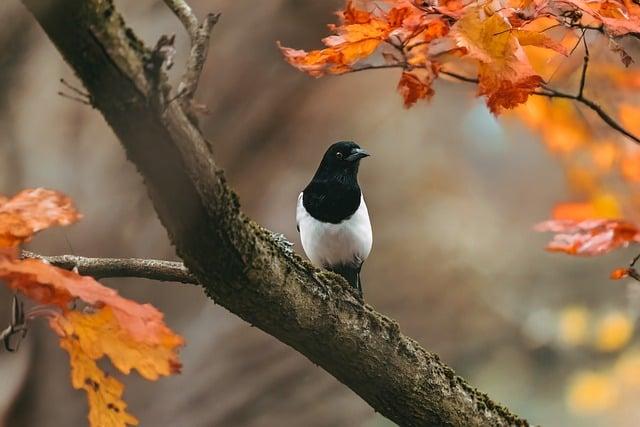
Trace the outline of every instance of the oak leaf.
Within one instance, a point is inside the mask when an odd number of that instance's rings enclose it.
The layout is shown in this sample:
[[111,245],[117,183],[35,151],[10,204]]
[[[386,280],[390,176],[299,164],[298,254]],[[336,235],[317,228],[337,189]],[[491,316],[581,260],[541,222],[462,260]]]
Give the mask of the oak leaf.
[[126,411],[127,405],[122,399],[124,385],[113,377],[106,374],[100,369],[95,360],[86,353],[78,340],[72,336],[66,336],[60,339],[60,346],[69,353],[70,361],[72,386],[77,389],[82,389],[86,391],[89,404],[89,424],[93,427],[123,427],[129,425],[139,425],[138,420]]

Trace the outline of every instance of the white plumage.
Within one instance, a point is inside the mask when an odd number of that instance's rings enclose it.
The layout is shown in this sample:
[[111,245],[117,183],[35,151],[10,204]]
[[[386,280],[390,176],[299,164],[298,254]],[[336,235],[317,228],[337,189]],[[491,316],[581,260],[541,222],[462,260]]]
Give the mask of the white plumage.
[[296,218],[304,251],[314,265],[325,268],[341,265],[350,265],[359,267],[369,255],[372,247],[372,231],[366,203],[361,195],[359,207],[353,215],[337,224],[322,222],[312,217],[305,209],[303,203],[303,193],[299,194],[296,212]]

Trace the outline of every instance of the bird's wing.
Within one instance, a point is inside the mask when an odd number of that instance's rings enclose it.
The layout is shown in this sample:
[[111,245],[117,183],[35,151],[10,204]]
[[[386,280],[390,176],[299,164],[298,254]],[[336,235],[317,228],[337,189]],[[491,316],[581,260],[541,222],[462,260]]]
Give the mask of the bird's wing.
[[296,211],[296,227],[298,232],[300,232],[300,221],[301,217],[304,213],[303,198],[303,192],[301,192],[298,197],[298,199]]

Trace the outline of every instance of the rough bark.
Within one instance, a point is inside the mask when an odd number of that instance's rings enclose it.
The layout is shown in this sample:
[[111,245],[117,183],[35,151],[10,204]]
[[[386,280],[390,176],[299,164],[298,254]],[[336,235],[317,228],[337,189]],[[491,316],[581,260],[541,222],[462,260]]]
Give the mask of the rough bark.
[[129,158],[142,174],[157,213],[184,263],[215,302],[297,350],[329,372],[363,398],[377,411],[403,426],[476,426],[524,425],[528,424],[473,388],[413,340],[401,334],[398,325],[358,299],[341,277],[316,269],[298,256],[280,239],[248,218],[240,211],[237,197],[227,185],[222,170],[214,163],[211,147],[177,101],[169,103],[168,88],[152,51],[146,48],[126,26],[110,0],[22,0],[83,82],[91,96],[91,102],[103,115],[120,140]]

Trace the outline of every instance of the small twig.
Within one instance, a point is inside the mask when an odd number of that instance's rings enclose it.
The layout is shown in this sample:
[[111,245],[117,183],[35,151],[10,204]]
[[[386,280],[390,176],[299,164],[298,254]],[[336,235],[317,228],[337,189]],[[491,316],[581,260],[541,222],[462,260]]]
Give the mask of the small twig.
[[[13,352],[18,350],[21,342],[26,336],[28,330],[27,319],[24,312],[24,304],[14,295],[12,299],[12,314],[10,323],[7,328],[0,332],[0,339],[3,343],[6,351]],[[15,335],[18,337],[14,346],[12,339]]]
[[585,51],[585,55],[583,61],[583,65],[581,73],[580,85],[579,87],[578,98],[581,99],[583,98],[583,94],[586,81],[586,77],[589,60],[589,52],[585,37],[585,30],[583,30],[582,39],[584,43]]
[[191,51],[187,63],[187,67],[177,91],[185,94],[185,99],[191,100],[196,91],[203,68],[206,61],[209,45],[210,35],[213,28],[219,19],[220,14],[213,14],[209,13],[206,17],[204,21],[198,28],[195,43],[192,43]]
[[192,45],[196,40],[196,35],[198,30],[199,24],[197,19],[191,8],[185,1],[181,0],[164,0],[165,3],[173,12],[179,19],[187,31],[190,37]]
[[191,284],[199,282],[188,270],[183,263],[163,260],[128,258],[91,258],[73,255],[45,256],[22,250],[22,258],[40,259],[52,265],[68,270],[76,268],[80,274],[91,276],[97,279],[121,277],[132,277],[163,281],[170,281]]
[[68,89],[74,93],[72,94],[68,94],[62,91],[58,91],[57,94],[62,97],[78,102],[82,104],[92,106],[91,95],[75,87],[68,82],[64,79],[60,78],[59,82]]
[[[547,86],[543,85],[541,90],[532,92],[532,95],[548,97],[549,98],[561,98],[573,100],[583,104],[593,111],[609,126],[613,129],[624,135],[636,143],[640,144],[640,138],[628,131],[612,117],[598,104],[592,100],[581,95],[580,94],[576,95],[563,92]],[[445,70],[440,70],[440,73],[453,77],[461,81],[478,84],[478,79],[458,74],[457,73]],[[583,66],[583,69],[586,75],[586,66]]]
[[57,94],[58,95],[62,97],[73,101],[78,102],[84,105],[92,106],[91,102],[85,99],[72,95],[67,94],[61,91],[58,91]]
[[474,78],[462,75],[451,71],[443,70],[442,69],[438,72],[441,74],[447,75],[461,81],[478,84],[479,82],[478,78]]
[[90,98],[90,94],[86,92],[79,89],[72,85],[63,78],[60,78],[60,83],[62,84],[69,89],[74,92],[81,97],[89,99]]
[[366,65],[350,70],[349,73],[359,72],[362,71],[369,70],[384,69],[397,68],[401,68],[405,69],[409,67],[409,65],[401,62],[397,62],[399,63],[388,64],[376,65]]
[[164,0],[165,4],[169,7],[182,23],[186,30],[190,38],[191,48],[190,54],[186,65],[186,70],[178,87],[177,94],[174,99],[180,99],[185,104],[189,104],[192,100],[196,90],[207,56],[211,31],[219,19],[220,14],[215,14],[209,13],[204,20],[200,23],[189,5],[183,0]]

